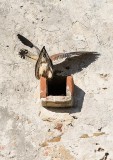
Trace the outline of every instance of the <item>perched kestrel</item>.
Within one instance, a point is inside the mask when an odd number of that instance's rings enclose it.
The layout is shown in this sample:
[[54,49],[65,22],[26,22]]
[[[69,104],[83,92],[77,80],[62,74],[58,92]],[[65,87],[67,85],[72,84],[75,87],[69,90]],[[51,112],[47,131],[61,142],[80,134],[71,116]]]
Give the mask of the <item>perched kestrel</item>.
[[23,44],[32,48],[35,47],[38,53],[38,55],[36,55],[32,53],[25,49],[21,49],[19,53],[20,57],[24,59],[29,59],[35,62],[36,66],[35,64],[35,75],[37,79],[40,79],[42,77],[46,77],[44,78],[50,79],[52,78],[55,70],[55,65],[60,63],[64,61],[65,61],[66,58],[74,57],[76,56],[80,56],[84,54],[95,53],[93,52],[81,52],[77,51],[79,52],[63,53],[55,54],[51,56],[49,56],[45,48],[45,46],[43,47],[41,51],[40,51],[38,47],[34,45],[34,44],[24,37],[21,35],[19,34],[17,35],[19,39]]

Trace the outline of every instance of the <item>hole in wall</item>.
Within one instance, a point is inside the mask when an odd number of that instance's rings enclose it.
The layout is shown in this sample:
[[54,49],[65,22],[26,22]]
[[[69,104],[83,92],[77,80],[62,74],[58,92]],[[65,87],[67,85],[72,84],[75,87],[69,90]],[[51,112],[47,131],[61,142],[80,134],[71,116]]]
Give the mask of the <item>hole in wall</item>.
[[55,76],[50,80],[48,80],[47,84],[48,82],[48,96],[52,95],[55,96],[66,96],[66,78],[68,77],[64,76]]

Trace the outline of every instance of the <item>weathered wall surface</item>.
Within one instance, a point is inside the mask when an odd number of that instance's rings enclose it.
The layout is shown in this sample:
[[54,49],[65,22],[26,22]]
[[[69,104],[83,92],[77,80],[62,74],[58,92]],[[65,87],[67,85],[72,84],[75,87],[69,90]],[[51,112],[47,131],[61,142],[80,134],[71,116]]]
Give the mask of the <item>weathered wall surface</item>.
[[[7,160],[11,159],[18,160],[96,160],[102,160],[106,157],[107,160],[113,160],[113,76],[113,0],[70,0],[1,0],[0,3],[0,160]],[[65,62],[71,66],[68,72],[72,72],[76,86],[75,90],[76,94],[74,107],[70,109],[54,109],[52,110],[41,107],[39,99],[39,81],[35,79],[34,68],[34,64],[23,60],[18,55],[18,51],[22,48],[28,48],[21,44],[16,36],[18,33],[22,34],[29,39],[41,49],[45,45],[47,50],[50,55],[61,52],[88,51],[94,51],[101,55],[96,59],[88,57],[79,58]],[[35,50],[28,49],[35,52]]]

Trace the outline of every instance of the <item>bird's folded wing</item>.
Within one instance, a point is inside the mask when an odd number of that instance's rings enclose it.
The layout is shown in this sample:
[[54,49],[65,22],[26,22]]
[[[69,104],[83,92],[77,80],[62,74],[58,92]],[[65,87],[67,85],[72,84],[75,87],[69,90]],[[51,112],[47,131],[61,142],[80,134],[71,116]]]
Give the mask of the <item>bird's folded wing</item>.
[[20,57],[28,61],[36,63],[36,62],[38,59],[38,55],[36,55],[25,49],[21,49],[19,53]]

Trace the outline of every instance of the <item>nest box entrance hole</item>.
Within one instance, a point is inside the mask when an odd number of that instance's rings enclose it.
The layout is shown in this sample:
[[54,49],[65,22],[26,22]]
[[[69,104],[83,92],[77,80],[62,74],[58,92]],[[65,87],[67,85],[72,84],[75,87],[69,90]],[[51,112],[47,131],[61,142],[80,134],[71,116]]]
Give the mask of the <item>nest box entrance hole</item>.
[[66,78],[68,77],[64,76],[54,76],[50,81],[49,79],[47,83],[48,87],[48,97],[49,95],[58,96],[66,96]]

